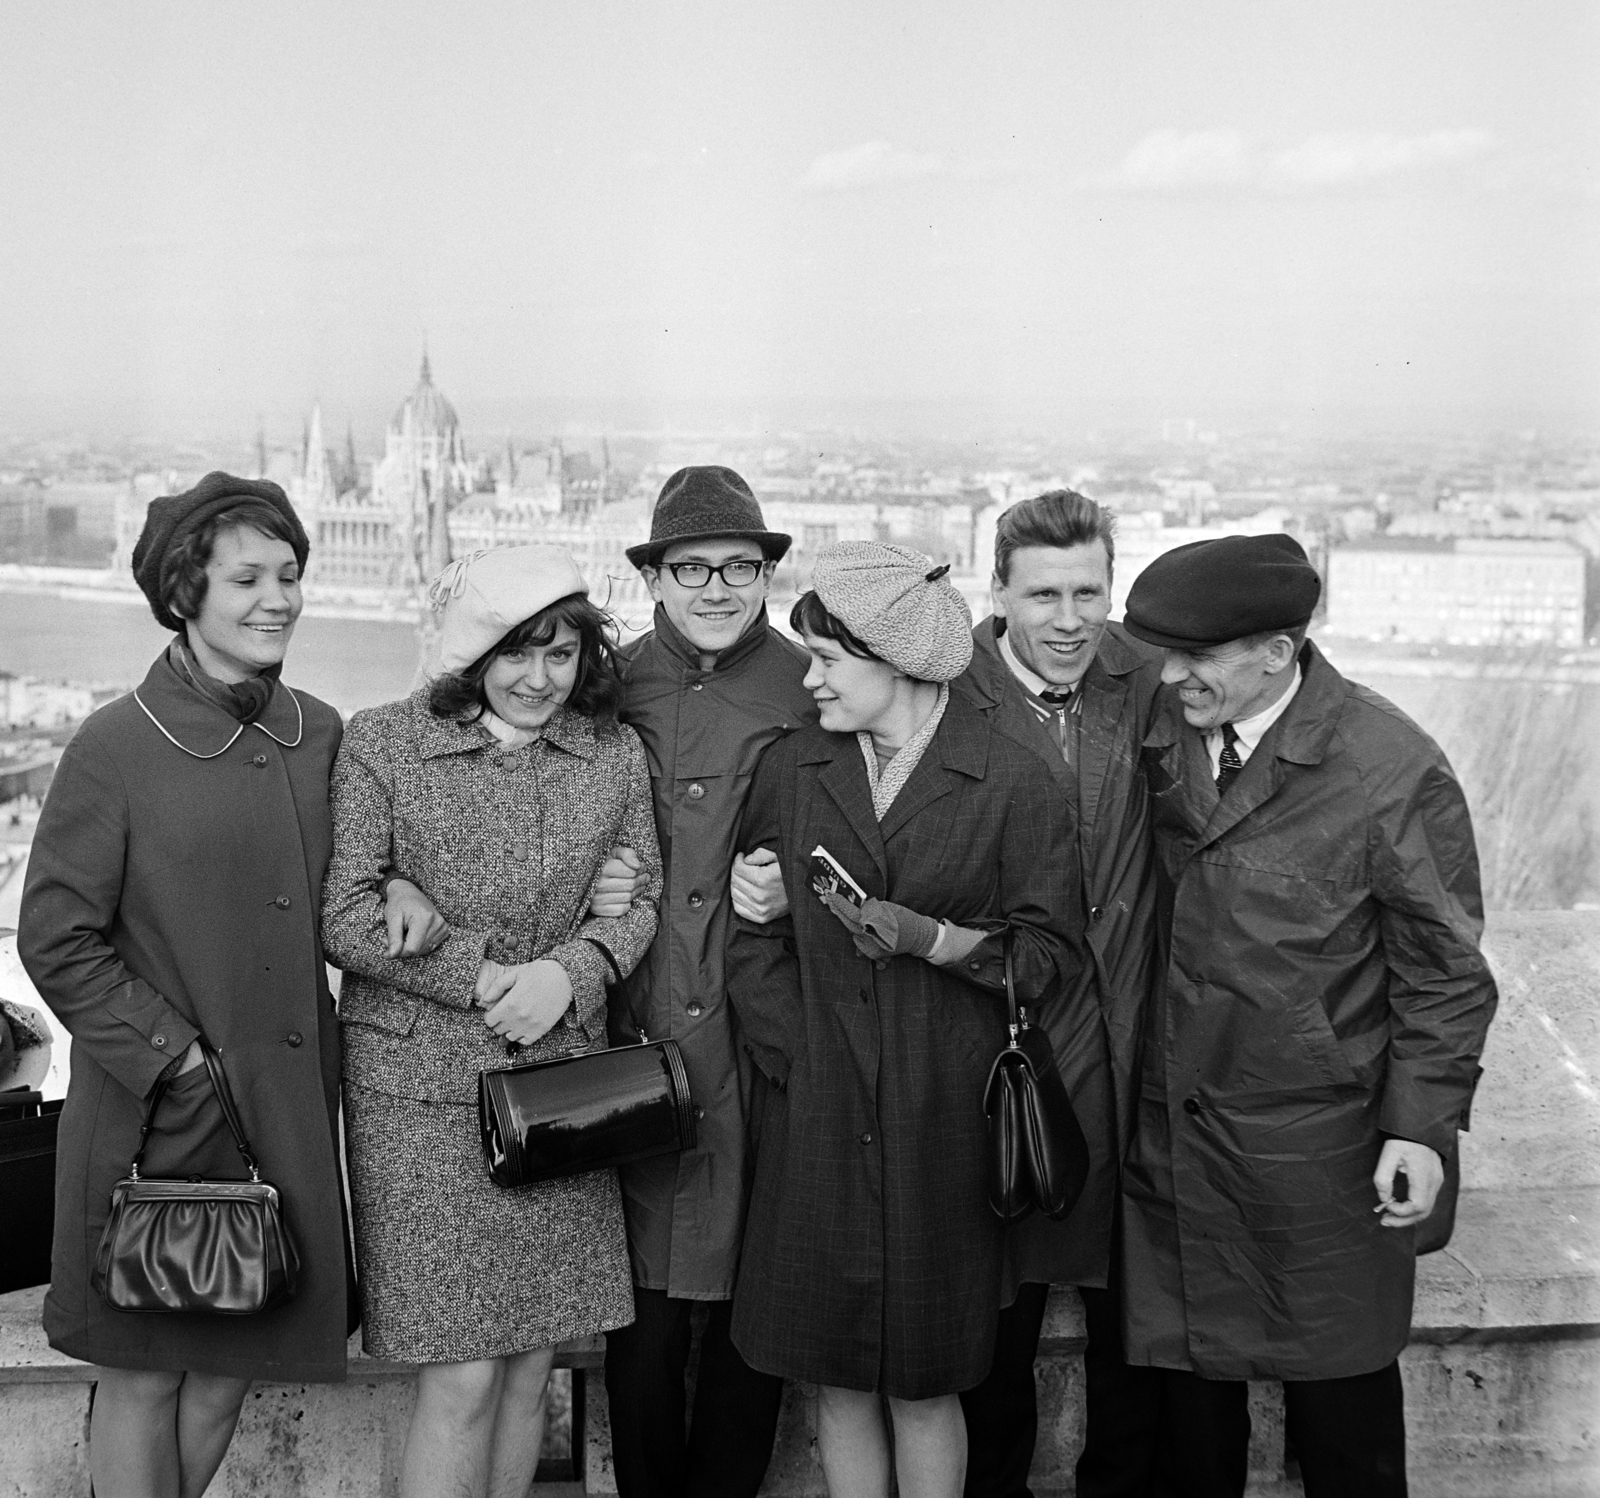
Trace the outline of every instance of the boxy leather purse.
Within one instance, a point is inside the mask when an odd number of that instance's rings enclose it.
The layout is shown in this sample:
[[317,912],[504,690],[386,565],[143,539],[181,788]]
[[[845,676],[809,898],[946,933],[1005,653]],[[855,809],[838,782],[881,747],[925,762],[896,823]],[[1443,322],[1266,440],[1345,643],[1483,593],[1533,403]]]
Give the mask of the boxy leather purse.
[[219,1054],[202,1038],[201,1053],[224,1116],[250,1177],[248,1181],[144,1178],[139,1171],[167,1082],[158,1082],[152,1092],[129,1173],[113,1187],[110,1216],[98,1248],[91,1282],[111,1307],[123,1312],[179,1312],[245,1315],[263,1312],[293,1296],[300,1266],[297,1250],[283,1217],[281,1196],[275,1186],[261,1180],[259,1165],[246,1139]]
[[675,1040],[639,1043],[479,1073],[479,1109],[481,1137],[488,1174],[498,1185],[512,1187],[609,1168],[696,1146],[696,1118],[685,1065]]
[[988,1190],[991,1209],[1007,1223],[1023,1218],[1036,1209],[1055,1221],[1067,1216],[1083,1191],[1090,1170],[1087,1144],[1060,1075],[1047,1034],[1030,1023],[1015,994],[1012,933],[1008,927],[1003,942],[1005,984],[1008,1008],[1008,1042],[993,1063],[984,1094],[989,1143]]

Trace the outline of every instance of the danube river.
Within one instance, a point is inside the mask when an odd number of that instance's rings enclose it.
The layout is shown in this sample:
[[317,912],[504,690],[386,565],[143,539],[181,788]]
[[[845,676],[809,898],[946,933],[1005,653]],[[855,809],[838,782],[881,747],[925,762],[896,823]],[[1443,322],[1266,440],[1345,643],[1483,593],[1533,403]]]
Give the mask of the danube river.
[[[142,599],[61,597],[49,593],[0,591],[0,669],[21,675],[127,689],[142,680],[151,662],[173,636],[156,623]],[[417,662],[416,636],[410,624],[307,616],[298,623],[285,675],[290,684],[308,690],[346,713],[404,695],[411,686]]]

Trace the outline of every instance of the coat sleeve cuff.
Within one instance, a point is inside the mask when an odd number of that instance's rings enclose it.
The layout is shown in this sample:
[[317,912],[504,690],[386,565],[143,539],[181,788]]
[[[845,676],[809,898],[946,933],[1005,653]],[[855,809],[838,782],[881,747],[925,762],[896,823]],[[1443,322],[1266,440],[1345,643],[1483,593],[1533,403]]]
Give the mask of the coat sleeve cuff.
[[607,1020],[605,989],[613,967],[590,940],[579,938],[562,944],[546,954],[547,959],[558,962],[566,971],[572,986],[574,1014],[578,1025],[592,1042],[605,1036]]

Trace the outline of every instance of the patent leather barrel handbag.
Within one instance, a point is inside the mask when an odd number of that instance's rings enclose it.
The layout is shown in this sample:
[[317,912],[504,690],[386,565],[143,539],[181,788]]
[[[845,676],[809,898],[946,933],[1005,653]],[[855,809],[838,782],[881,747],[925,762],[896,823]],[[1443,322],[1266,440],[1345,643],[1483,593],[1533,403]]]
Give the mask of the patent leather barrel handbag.
[[260,1177],[259,1165],[245,1136],[219,1055],[202,1039],[201,1052],[226,1121],[251,1178],[243,1180],[145,1178],[139,1173],[154,1120],[168,1084],[161,1082],[153,1089],[129,1175],[113,1187],[111,1211],[97,1254],[91,1282],[112,1308],[127,1312],[175,1312],[250,1315],[267,1310],[293,1296],[299,1268],[298,1253],[284,1220],[279,1191]]
[[499,1185],[512,1187],[599,1170],[695,1147],[696,1118],[683,1059],[676,1043],[670,1038],[479,1073],[480,1130],[488,1174]]
[[1006,1222],[1021,1219],[1036,1209],[1057,1221],[1070,1213],[1087,1183],[1090,1162],[1087,1144],[1064,1085],[1046,1032],[1030,1024],[1015,995],[1011,932],[1004,937],[1004,967],[1008,1009],[1008,1042],[993,1062],[984,1097],[989,1143],[988,1190],[991,1209]]

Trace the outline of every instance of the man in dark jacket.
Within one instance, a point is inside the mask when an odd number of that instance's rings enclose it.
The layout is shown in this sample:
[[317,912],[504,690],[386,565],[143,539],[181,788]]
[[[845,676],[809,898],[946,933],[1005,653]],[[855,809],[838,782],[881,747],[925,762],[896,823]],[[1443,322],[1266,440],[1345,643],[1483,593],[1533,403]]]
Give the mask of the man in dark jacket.
[[1155,1403],[1150,1371],[1125,1366],[1117,1289],[1109,1277],[1119,1164],[1132,1126],[1134,1069],[1141,1022],[1157,961],[1155,896],[1147,796],[1138,758],[1159,682],[1159,657],[1109,621],[1115,516],[1072,491],[1053,491],[1011,507],[999,519],[995,543],[994,614],[976,628],[974,662],[953,688],[1013,738],[1033,747],[1076,811],[1084,894],[1080,920],[1091,957],[1083,979],[1094,996],[1096,1024],[1082,1025],[1083,1005],[1055,1004],[1043,1018],[1091,1151],[1091,1174],[1084,1193],[1064,1222],[1027,1217],[1009,1234],[1007,1276],[992,1368],[984,1382],[962,1396],[970,1436],[966,1498],[1022,1498],[1038,1431],[1034,1365],[1050,1282],[1079,1286],[1090,1336],[1085,1360],[1087,1441],[1075,1475],[1080,1498],[1141,1491],[1149,1469]]
[[1309,1490],[1334,1498],[1398,1498],[1406,1492],[1400,1354],[1409,1336],[1418,1224],[1429,1215],[1465,1118],[1497,991],[1478,947],[1483,918],[1474,838],[1461,789],[1440,749],[1389,702],[1342,677],[1303,636],[1321,589],[1316,573],[1291,537],[1275,535],[1199,542],[1157,558],[1132,586],[1125,617],[1130,632],[1165,651],[1164,689],[1144,748],[1171,948],[1147,1027],[1135,1137],[1125,1172],[1125,1329],[1130,1360],[1163,1372],[1157,1492],[1236,1498],[1245,1490],[1248,1438],[1246,1379],[1284,1380],[1287,1435]]
[[[635,1284],[636,1322],[607,1336],[606,1374],[616,1475],[622,1498],[754,1498],[770,1458],[782,1392],[781,1380],[750,1369],[729,1340],[731,1305],[751,1172],[746,1131],[751,1072],[733,1029],[723,980],[735,835],[757,761],[769,743],[815,720],[815,704],[802,685],[808,658],[767,623],[765,604],[772,571],[791,538],[768,531],[753,493],[739,475],[724,467],[691,467],[673,474],[658,497],[649,542],[628,549],[657,602],[653,630],[624,651],[625,719],[640,734],[649,756],[664,874],[659,933],[646,959],[612,998],[613,1042],[674,1038],[683,1052],[698,1116],[696,1149],[632,1165],[621,1173]],[[708,1302],[691,1423],[685,1439],[685,1381],[694,1303]],[[740,863],[734,877],[748,879],[748,898],[760,903],[759,873]]]

